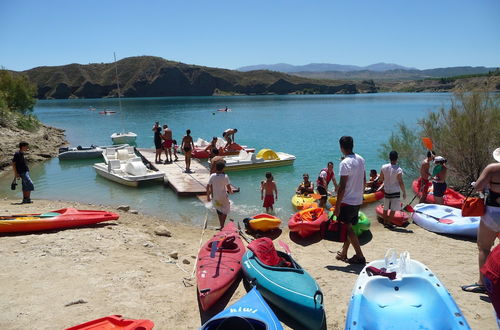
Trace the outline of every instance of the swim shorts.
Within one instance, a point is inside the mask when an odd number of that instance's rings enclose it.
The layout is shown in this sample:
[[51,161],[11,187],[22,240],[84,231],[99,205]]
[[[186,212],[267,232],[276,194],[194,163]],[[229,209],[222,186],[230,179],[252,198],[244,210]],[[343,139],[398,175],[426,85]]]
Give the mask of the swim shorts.
[[326,203],[327,199],[327,191],[324,187],[320,186],[317,186],[317,190],[318,192],[321,196],[320,201],[321,199],[321,201]]
[[165,140],[163,144],[163,147],[168,149],[172,148],[172,146],[173,140]]
[[447,185],[444,181],[443,183],[437,182],[433,182],[433,195],[436,197],[443,197],[447,188]]
[[32,191],[34,190],[34,186],[29,174],[29,172],[23,172],[25,173],[20,173],[20,176],[22,180],[22,191]]
[[184,147],[183,149],[185,153],[187,153],[191,151],[191,147]]
[[272,207],[275,201],[273,195],[265,195],[263,205],[263,207],[268,208],[268,207]]
[[385,193],[384,197],[384,210],[400,211],[401,207],[400,192],[396,192],[398,193],[390,193],[392,194]]
[[[418,179],[418,183],[417,186],[419,187],[419,191],[424,192],[422,193],[426,194],[428,193],[428,189],[432,184],[429,180],[421,177]],[[425,186],[425,188],[421,188],[424,186]]]
[[338,219],[342,222],[347,223],[351,223],[349,224],[356,225],[358,222],[360,205],[355,205],[344,204],[342,203],[340,207],[340,211]]
[[162,147],[161,139],[155,139],[154,144],[155,142],[155,148],[157,149],[161,149]]
[[481,220],[487,227],[496,232],[500,232],[500,207],[497,207],[489,206],[487,204],[486,208],[485,213],[481,218]]

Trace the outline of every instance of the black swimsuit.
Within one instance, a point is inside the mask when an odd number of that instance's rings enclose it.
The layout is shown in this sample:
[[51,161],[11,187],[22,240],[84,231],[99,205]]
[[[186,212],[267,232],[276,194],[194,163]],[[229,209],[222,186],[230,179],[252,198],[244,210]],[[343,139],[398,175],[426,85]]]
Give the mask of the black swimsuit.
[[[498,202],[497,202],[500,198],[500,193],[490,190],[488,196],[486,200],[486,205],[489,206],[496,207],[500,207],[500,203]],[[500,184],[499,182],[494,182],[490,181],[490,185],[493,184]]]

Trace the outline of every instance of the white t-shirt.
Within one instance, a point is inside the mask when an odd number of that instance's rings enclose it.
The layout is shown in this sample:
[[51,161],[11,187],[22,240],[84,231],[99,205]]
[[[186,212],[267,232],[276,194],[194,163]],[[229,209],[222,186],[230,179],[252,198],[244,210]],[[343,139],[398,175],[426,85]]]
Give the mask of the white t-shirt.
[[364,187],[365,169],[365,160],[361,156],[357,154],[351,155],[346,155],[344,160],[341,161],[340,166],[340,176],[348,176],[348,177],[342,202],[343,203],[351,205],[361,205],[363,200]]
[[388,194],[400,192],[400,188],[399,183],[397,178],[398,174],[402,174],[403,172],[401,168],[397,165],[393,165],[390,163],[386,164],[384,164],[381,169],[381,173],[383,173],[384,179],[384,191]]
[[214,173],[210,175],[209,182],[207,183],[212,185],[213,197],[213,199],[217,201],[221,201],[228,198],[226,187],[230,182],[228,176],[225,174],[220,174]]

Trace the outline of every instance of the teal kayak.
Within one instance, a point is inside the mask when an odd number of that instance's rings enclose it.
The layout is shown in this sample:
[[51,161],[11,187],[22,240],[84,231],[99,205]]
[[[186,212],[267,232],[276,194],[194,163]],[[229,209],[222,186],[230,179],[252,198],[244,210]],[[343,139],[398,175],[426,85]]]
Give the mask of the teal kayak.
[[265,299],[308,329],[320,329],[325,319],[325,314],[323,306],[323,295],[318,285],[311,275],[286,254],[278,251],[278,255],[291,263],[293,267],[283,267],[269,266],[263,263],[256,257],[252,251],[247,251],[242,258],[243,267],[243,271],[245,278],[251,285],[256,286],[259,291]]

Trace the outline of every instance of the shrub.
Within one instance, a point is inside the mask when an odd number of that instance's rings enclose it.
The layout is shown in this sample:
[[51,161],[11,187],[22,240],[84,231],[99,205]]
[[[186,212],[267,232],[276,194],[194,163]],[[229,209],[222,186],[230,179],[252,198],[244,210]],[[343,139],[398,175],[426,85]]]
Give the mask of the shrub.
[[32,110],[36,102],[35,96],[35,87],[29,82],[25,76],[20,75],[16,75],[6,70],[0,70],[0,103],[4,103],[10,111],[16,111],[24,114]]
[[21,129],[32,132],[37,130],[40,126],[40,122],[35,115],[30,114],[28,115],[22,115],[18,116],[16,123],[16,126]]

